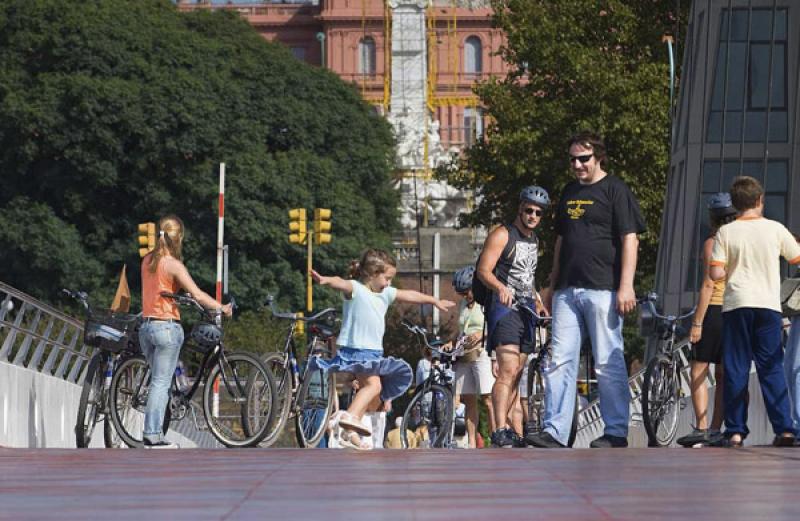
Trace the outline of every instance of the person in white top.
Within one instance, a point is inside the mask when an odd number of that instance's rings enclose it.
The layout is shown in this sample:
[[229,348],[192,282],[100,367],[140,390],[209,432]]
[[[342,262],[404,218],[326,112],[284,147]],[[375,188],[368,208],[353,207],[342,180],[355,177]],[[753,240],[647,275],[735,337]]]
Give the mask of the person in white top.
[[476,432],[479,418],[478,395],[482,398],[489,412],[488,416],[490,420],[489,432],[494,432],[493,411],[491,394],[495,379],[492,373],[492,363],[483,345],[484,317],[481,307],[475,301],[471,290],[475,270],[474,266],[467,266],[456,271],[453,277],[453,286],[456,292],[463,297],[459,313],[459,340],[465,343],[465,352],[455,363],[455,394],[456,408],[460,402],[464,402],[467,434],[469,448],[476,448]]
[[722,304],[725,427],[725,436],[719,443],[730,447],[741,447],[749,431],[747,427],[747,392],[751,362],[755,363],[767,412],[776,436],[773,444],[777,446],[792,446],[795,440],[784,371],[784,355],[781,345],[782,323],[780,293],[780,256],[792,264],[800,263],[800,246],[790,232],[781,224],[763,217],[764,203],[764,189],[753,177],[743,176],[735,179],[730,191],[733,204],[741,213],[737,220],[720,228],[715,238],[710,261],[710,276],[713,281],[728,277]]

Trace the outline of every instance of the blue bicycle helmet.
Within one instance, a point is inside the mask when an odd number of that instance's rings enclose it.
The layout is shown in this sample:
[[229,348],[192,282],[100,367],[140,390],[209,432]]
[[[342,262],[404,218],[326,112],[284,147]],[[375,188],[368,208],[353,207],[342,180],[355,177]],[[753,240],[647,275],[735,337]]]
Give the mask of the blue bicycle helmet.
[[546,190],[538,186],[528,186],[521,191],[519,196],[520,202],[529,202],[537,205],[543,208],[547,208],[550,204],[550,199]]
[[716,217],[725,217],[730,215],[734,215],[738,212],[733,205],[731,197],[728,192],[720,192],[710,196],[708,202],[708,207],[712,215]]
[[456,292],[462,293],[472,288],[472,284],[475,271],[475,267],[470,265],[462,268],[456,271],[453,276],[453,286]]

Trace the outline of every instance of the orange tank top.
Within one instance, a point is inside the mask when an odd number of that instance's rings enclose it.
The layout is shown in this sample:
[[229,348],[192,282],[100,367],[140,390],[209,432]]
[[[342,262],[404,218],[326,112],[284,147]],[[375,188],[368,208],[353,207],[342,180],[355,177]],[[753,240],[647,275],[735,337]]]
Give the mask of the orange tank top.
[[167,258],[160,258],[155,274],[150,271],[150,265],[151,255],[147,255],[143,260],[141,267],[142,289],[142,302],[143,316],[161,319],[168,319],[181,320],[178,305],[171,299],[161,296],[162,292],[176,293],[179,289],[178,281],[165,272],[164,265]]
[[714,286],[710,300],[709,305],[717,305],[721,306],[723,303],[724,294],[726,283],[726,278],[714,281]]

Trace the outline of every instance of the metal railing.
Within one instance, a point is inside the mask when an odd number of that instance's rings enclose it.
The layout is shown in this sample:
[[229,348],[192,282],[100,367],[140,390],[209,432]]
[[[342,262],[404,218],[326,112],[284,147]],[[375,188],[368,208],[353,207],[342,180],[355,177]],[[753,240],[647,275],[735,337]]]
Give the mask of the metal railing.
[[87,363],[93,354],[94,349],[83,344],[83,322],[76,320],[20,291],[0,281],[0,360],[77,384],[81,384],[84,376]]

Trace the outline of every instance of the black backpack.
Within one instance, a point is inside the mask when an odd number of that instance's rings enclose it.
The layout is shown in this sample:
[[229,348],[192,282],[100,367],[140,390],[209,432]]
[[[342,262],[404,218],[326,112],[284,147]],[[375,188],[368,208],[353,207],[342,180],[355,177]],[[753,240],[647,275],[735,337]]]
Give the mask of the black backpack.
[[481,257],[480,254],[476,262],[476,271],[472,281],[472,292],[474,300],[481,306],[485,308],[490,301],[492,292],[480,279],[477,274],[477,268]]

